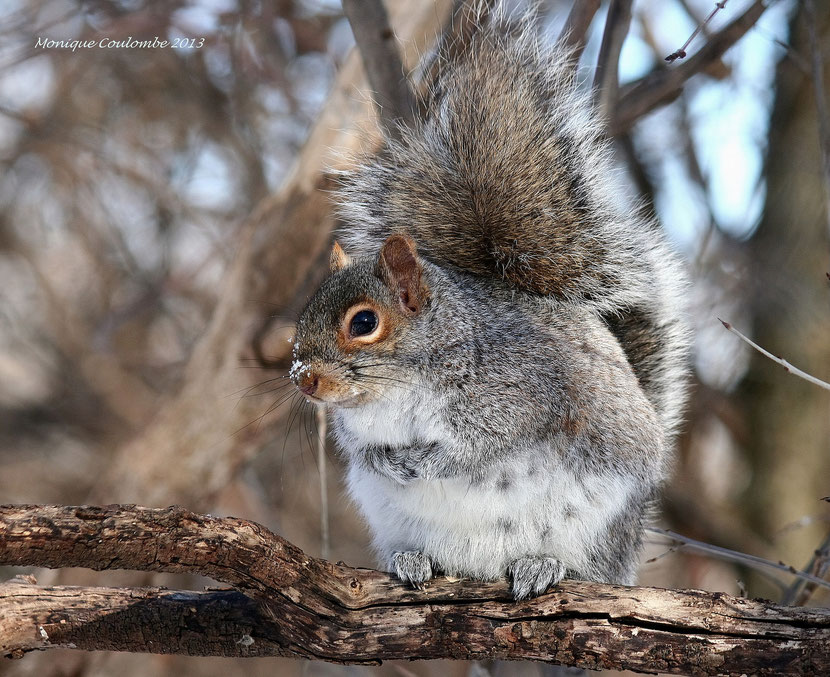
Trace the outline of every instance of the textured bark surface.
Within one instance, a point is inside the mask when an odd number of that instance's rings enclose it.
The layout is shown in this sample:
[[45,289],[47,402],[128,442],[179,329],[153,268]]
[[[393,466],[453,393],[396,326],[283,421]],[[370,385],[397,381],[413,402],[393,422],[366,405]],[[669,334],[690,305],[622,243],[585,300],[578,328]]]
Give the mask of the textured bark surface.
[[385,573],[317,560],[261,526],[247,520],[199,515],[179,508],[149,509],[134,507],[1,506],[0,511],[0,564],[199,573],[231,585],[237,590],[199,592],[156,589],[42,588],[20,577],[0,586],[0,655],[19,658],[30,650],[58,647],[199,655],[242,656],[281,655],[354,663],[370,663],[388,659],[477,658],[526,659],[558,662],[590,668],[615,668],[681,674],[827,674],[830,669],[830,610],[779,607],[769,602],[691,590],[676,591],[567,581],[542,597],[517,603],[510,598],[507,585],[436,579],[423,591],[410,590]]
[[279,627],[270,617],[260,612],[261,604],[234,590],[206,592],[174,591],[157,588],[122,589],[112,588],[42,587],[15,579],[0,586],[0,654],[19,659],[29,650],[55,647],[149,653],[247,657],[290,655],[272,638],[279,635]]

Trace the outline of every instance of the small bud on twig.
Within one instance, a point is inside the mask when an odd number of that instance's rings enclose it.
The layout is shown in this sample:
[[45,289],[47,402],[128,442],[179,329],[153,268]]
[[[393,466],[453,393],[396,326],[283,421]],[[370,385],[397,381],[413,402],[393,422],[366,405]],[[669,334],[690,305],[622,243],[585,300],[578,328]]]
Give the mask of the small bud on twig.
[[683,45],[683,46],[671,54],[665,57],[665,61],[671,63],[678,59],[684,58],[687,55],[686,50],[692,41],[697,35],[712,19],[717,13],[719,11],[725,7],[727,0],[723,0],[718,2],[717,1],[715,7],[703,22],[698,25],[691,35]]

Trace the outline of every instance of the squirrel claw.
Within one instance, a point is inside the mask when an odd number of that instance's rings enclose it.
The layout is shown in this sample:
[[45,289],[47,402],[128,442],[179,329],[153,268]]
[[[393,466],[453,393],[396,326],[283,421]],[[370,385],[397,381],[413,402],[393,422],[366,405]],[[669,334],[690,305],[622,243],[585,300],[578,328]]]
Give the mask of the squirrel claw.
[[515,600],[520,600],[541,595],[550,587],[560,582],[566,574],[566,566],[553,557],[532,556],[518,559],[511,563],[508,568],[508,572],[512,579],[512,590]]
[[432,564],[430,558],[422,552],[414,551],[406,552],[395,552],[392,558],[392,565],[397,576],[403,581],[410,584],[413,588],[424,591],[424,583],[433,577]]

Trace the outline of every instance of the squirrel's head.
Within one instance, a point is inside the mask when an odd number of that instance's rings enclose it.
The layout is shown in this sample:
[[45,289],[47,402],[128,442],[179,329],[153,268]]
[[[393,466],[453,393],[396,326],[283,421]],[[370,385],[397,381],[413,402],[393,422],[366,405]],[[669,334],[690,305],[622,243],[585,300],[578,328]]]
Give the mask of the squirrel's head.
[[310,400],[344,406],[355,406],[382,397],[388,388],[406,383],[401,377],[401,367],[405,365],[401,340],[408,335],[428,304],[430,296],[423,275],[423,268],[412,239],[404,235],[391,235],[376,256],[351,261],[336,242],[330,260],[331,274],[312,297],[299,318],[294,343],[294,360],[289,375],[300,391]]

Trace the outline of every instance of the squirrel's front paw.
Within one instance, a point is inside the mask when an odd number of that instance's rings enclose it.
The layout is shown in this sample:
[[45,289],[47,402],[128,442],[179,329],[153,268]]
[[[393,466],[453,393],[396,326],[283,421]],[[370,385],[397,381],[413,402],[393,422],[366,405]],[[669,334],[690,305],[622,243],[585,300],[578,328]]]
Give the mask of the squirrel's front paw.
[[549,587],[558,583],[564,578],[566,571],[565,565],[555,558],[549,557],[536,556],[520,558],[511,563],[508,568],[508,572],[512,579],[512,591],[515,599],[519,600],[543,594]]
[[433,577],[432,564],[430,558],[421,552],[413,551],[394,553],[392,560],[396,575],[403,581],[407,582],[417,589],[422,590],[424,583]]
[[395,447],[386,445],[368,446],[364,451],[362,460],[366,468],[376,473],[389,478],[402,485],[409,483],[417,478],[416,469],[417,465],[420,461],[420,456],[415,449],[408,447]]

